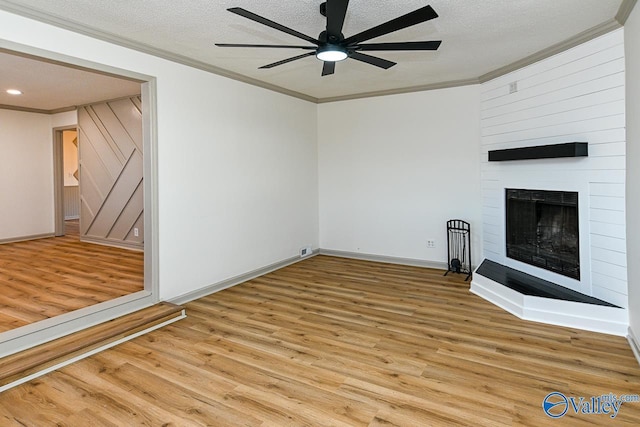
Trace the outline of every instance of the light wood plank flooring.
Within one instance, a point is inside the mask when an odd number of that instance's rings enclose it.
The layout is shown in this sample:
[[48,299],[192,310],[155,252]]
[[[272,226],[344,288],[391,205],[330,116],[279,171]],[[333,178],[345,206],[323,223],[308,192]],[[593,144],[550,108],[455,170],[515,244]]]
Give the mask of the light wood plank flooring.
[[0,426],[86,425],[249,426],[397,426],[466,425],[479,426],[640,425],[640,403],[624,403],[614,421],[606,415],[568,414],[556,421],[543,414],[542,399],[552,391],[588,398],[605,394],[634,394],[640,392],[640,369],[624,338],[522,321],[469,293],[469,285],[458,276],[442,277],[442,271],[318,256],[185,305],[188,318],[0,394]]
[[143,253],[135,251],[79,242],[77,222],[70,221],[66,227],[66,236],[5,244],[0,245],[0,332],[2,332],[132,293],[143,290]]
[[183,318],[183,307],[164,302],[157,304],[97,325],[2,358],[0,358],[0,389],[9,388],[17,381],[21,381],[29,376],[38,375],[50,368],[68,363],[74,358],[81,357],[96,349],[114,345],[119,341],[128,339],[136,334],[141,334],[152,329]]

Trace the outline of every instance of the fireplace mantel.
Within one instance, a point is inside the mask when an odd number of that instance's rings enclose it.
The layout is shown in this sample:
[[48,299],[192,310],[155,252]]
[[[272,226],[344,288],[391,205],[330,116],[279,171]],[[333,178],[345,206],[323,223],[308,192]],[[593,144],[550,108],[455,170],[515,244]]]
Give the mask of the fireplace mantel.
[[547,145],[526,147],[497,150],[492,150],[488,152],[488,158],[489,162],[500,161],[525,160],[538,159],[561,158],[572,157],[588,157],[588,142],[570,142],[568,143]]

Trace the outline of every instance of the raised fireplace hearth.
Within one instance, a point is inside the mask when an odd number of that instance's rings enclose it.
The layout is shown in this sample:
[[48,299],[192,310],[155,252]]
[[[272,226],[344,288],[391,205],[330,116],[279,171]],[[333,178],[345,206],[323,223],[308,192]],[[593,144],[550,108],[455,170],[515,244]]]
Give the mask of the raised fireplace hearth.
[[506,253],[507,257],[575,279],[580,281],[579,221],[578,216],[578,192],[517,189],[506,189]]
[[497,259],[485,259],[474,273],[470,291],[523,319],[625,336],[628,320],[626,309],[599,298],[591,290],[588,271],[589,259],[583,266],[587,266],[581,277],[580,250],[582,237],[588,240],[589,235],[579,236],[579,211],[586,206],[579,206],[580,196],[578,192],[514,188],[505,188],[504,223],[505,228],[504,251]]
[[613,304],[607,302],[572,290],[556,284],[489,260],[484,260],[475,272],[479,274],[524,295],[567,301],[590,304],[609,307],[618,307]]
[[597,298],[580,293],[490,260],[485,259],[473,274],[470,291],[522,319],[623,336],[627,335],[628,317],[626,309]]

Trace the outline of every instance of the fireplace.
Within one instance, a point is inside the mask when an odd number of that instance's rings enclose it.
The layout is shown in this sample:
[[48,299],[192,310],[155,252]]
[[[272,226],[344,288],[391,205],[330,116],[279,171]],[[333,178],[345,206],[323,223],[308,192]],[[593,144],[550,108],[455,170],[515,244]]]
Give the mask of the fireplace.
[[578,193],[574,192],[514,189],[506,189],[506,251],[507,257],[575,279],[580,281],[579,233],[578,220]]

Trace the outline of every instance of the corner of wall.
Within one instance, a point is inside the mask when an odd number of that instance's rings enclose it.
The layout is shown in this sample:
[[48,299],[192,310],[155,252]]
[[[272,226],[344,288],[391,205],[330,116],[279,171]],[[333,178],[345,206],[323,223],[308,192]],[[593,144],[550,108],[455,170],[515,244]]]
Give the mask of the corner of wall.
[[[640,162],[640,124],[637,119],[640,115],[640,83],[636,77],[640,72],[640,9],[636,5],[626,21],[624,29],[625,41],[625,51],[626,79],[625,84],[626,98],[626,138],[626,173],[627,183],[636,183],[640,178],[640,171],[637,166]],[[625,193],[627,225],[626,231],[627,239],[627,254],[629,298],[629,335],[633,338],[632,347],[637,358],[640,343],[632,331],[640,332],[640,273],[640,226],[636,221],[640,214],[640,188],[636,185],[627,185]]]
[[629,327],[628,332],[627,339],[634,355],[639,364],[640,364],[640,342],[637,338],[631,327]]

